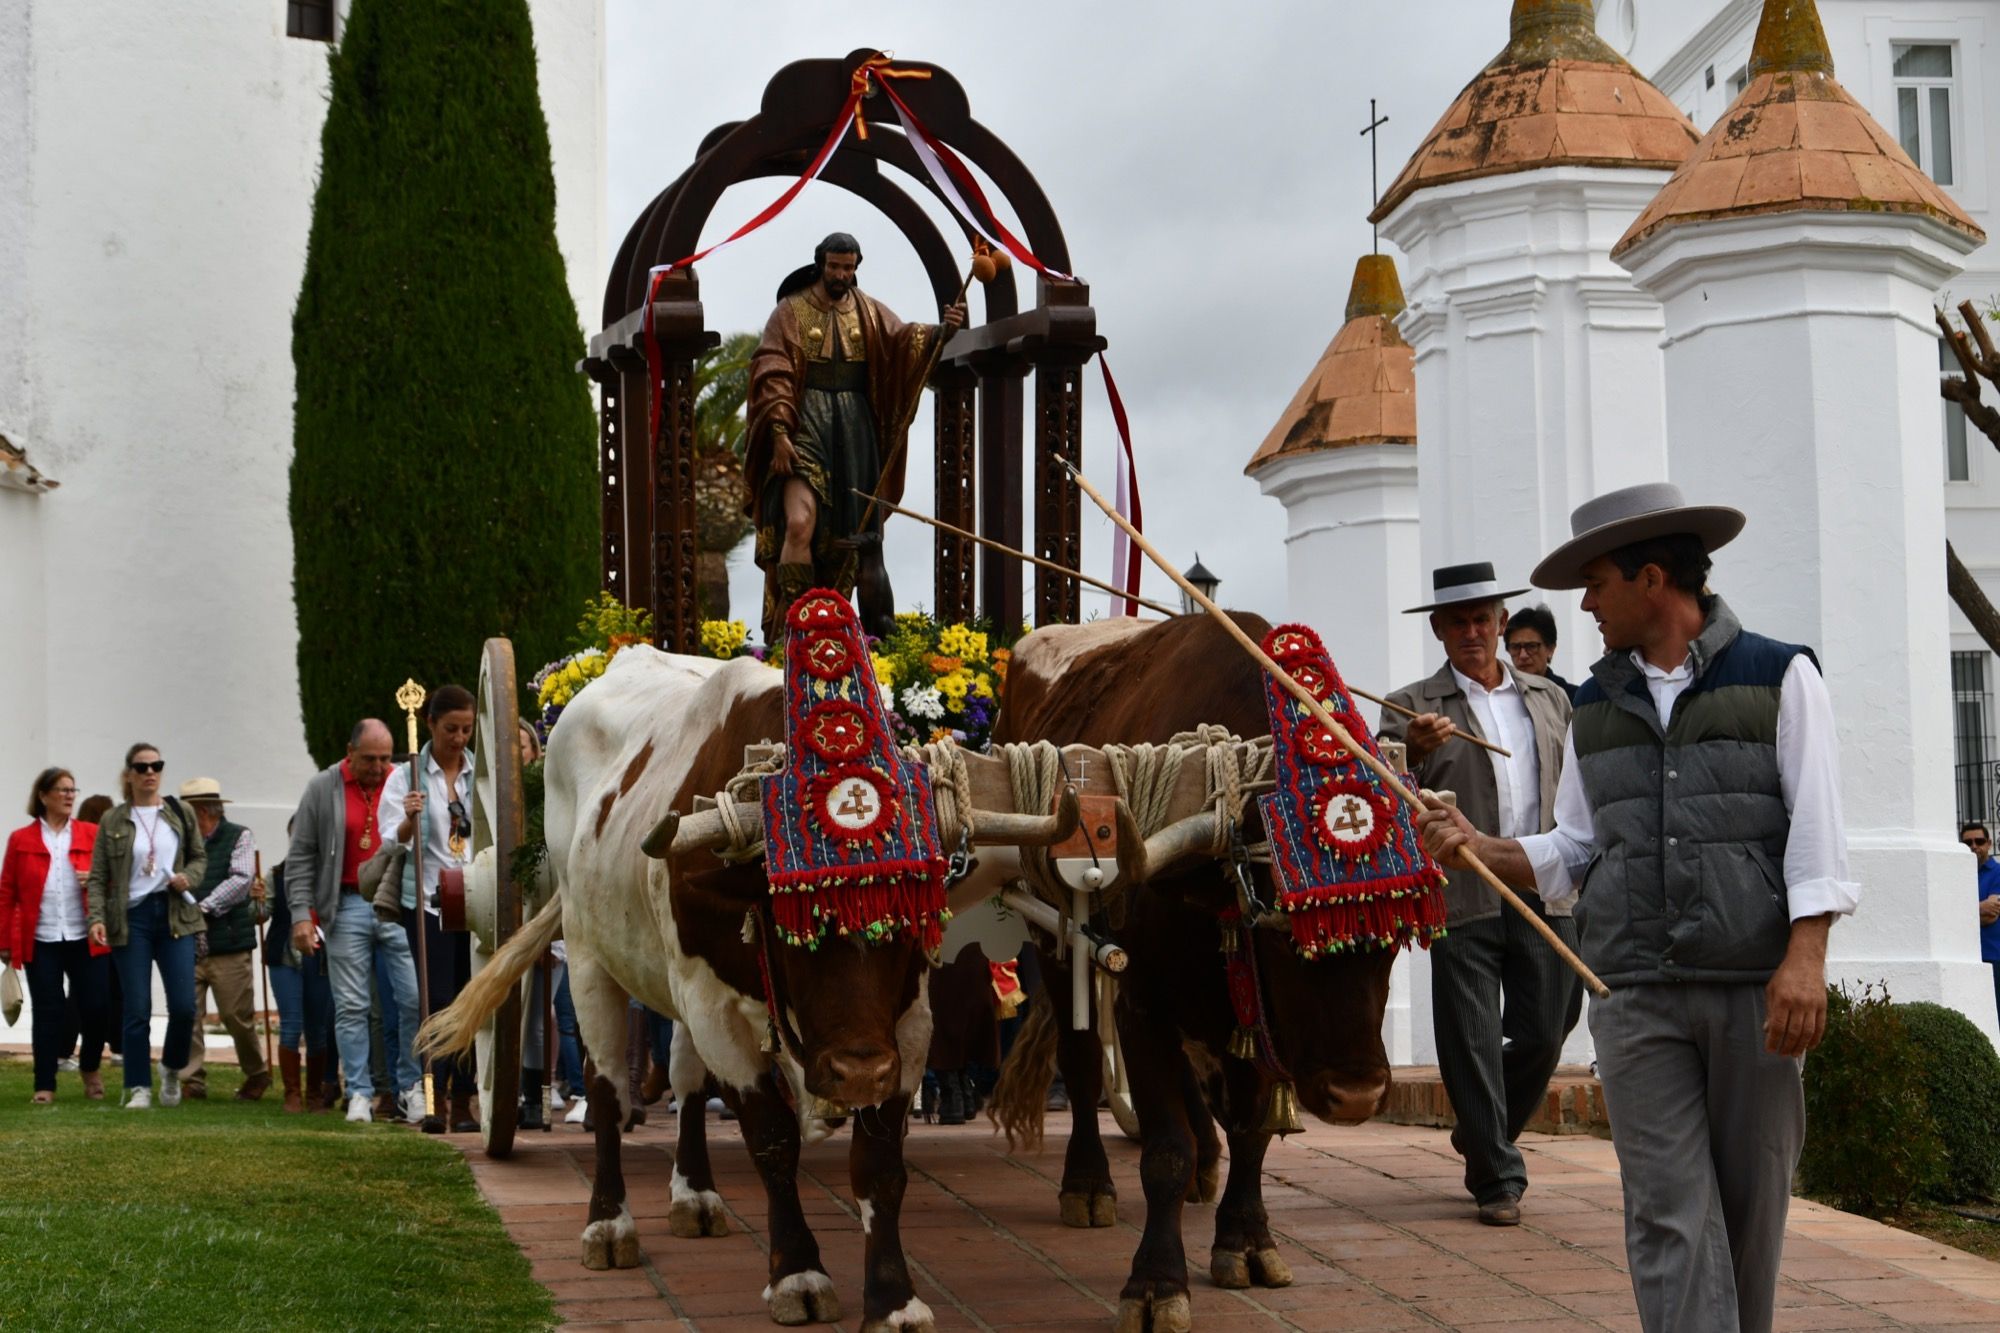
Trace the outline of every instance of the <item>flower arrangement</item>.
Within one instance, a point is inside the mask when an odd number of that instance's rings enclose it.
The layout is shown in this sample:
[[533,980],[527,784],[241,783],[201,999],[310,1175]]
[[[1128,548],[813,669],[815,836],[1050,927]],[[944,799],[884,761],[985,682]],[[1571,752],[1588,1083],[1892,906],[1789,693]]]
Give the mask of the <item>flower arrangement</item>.
[[531,678],[526,688],[533,700],[537,730],[545,741],[565,708],[586,685],[603,674],[616,654],[629,645],[650,641],[653,619],[648,611],[626,607],[608,592],[601,592],[587,601],[577,627],[578,649],[546,665]]
[[984,750],[989,742],[1009,657],[1007,649],[990,649],[988,632],[980,622],[941,625],[925,612],[899,613],[892,633],[872,646],[873,667],[899,739],[907,743],[928,743],[948,736],[969,749]]

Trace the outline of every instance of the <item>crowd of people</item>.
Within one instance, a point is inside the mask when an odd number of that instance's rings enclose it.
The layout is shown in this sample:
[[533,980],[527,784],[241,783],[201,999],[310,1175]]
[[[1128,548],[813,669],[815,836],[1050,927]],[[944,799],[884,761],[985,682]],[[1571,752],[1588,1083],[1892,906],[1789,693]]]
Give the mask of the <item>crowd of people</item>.
[[[444,871],[470,863],[473,697],[449,684],[432,693],[425,713],[430,738],[410,763],[396,762],[389,728],[373,718],[354,726],[343,758],[309,780],[288,828],[289,846],[266,882],[254,833],[227,818],[231,799],[215,778],[195,777],[168,793],[164,754],[148,741],[128,748],[119,776],[120,796],[82,799],[73,770],[52,766],[35,776],[26,805],[27,822],[8,836],[0,866],[0,964],[24,973],[32,1018],[33,1102],[55,1102],[60,1072],[75,1071],[88,1100],[104,1100],[103,1053],[122,1058],[122,1106],[138,1111],[208,1096],[204,1018],[212,1003],[244,1075],[235,1097],[259,1101],[279,1081],[287,1113],[343,1109],[351,1122],[397,1117],[434,1131],[469,1132],[479,1129],[471,1058],[440,1058],[426,1072],[414,1052],[421,993],[433,1012],[451,1003],[470,976],[470,937],[441,927],[437,889]],[[557,1038],[552,1082],[539,1029],[527,1039],[520,1124],[539,1129],[548,1109],[585,1121],[583,1057],[559,941],[550,975],[553,997],[538,989],[532,1012],[553,1008]],[[948,1124],[970,1117],[994,1076],[996,1015],[984,958],[964,1031],[989,1033],[934,1061],[932,1099]],[[645,1101],[667,1094],[671,1022],[634,1006],[644,1035],[630,1079]],[[277,1014],[276,1070],[267,1064],[257,968],[263,966]],[[155,975],[167,1011],[156,1084],[152,1043]],[[524,764],[540,757],[539,737],[524,724],[520,737]]]

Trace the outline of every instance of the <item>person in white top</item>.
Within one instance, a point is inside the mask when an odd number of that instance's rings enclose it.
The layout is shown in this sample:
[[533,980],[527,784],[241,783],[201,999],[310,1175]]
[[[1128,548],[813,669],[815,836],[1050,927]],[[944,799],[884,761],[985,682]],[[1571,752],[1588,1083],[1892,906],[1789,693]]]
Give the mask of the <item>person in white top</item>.
[[[1580,1013],[1578,982],[1525,920],[1500,904],[1496,895],[1470,872],[1449,870],[1445,891],[1448,931],[1431,946],[1432,1007],[1440,1073],[1455,1113],[1452,1143],[1465,1161],[1465,1184],[1484,1224],[1518,1225],[1527,1184],[1526,1161],[1514,1143],[1541,1105],[1567,1035]],[[1556,779],[1570,711],[1566,693],[1546,678],[1517,670],[1503,661],[1499,645],[1509,622],[1503,599],[1520,591],[1502,589],[1489,562],[1442,567],[1433,573],[1433,600],[1410,613],[1424,613],[1448,660],[1437,672],[1389,697],[1420,715],[1411,721],[1385,709],[1381,736],[1405,742],[1413,775],[1426,788],[1452,791],[1475,828],[1514,838],[1551,827]],[[1551,929],[1573,947],[1576,932],[1566,907],[1544,913]],[[1455,730],[1499,746],[1505,755],[1453,735]]]
[[1608,649],[1578,691],[1551,832],[1516,839],[1484,834],[1439,802],[1420,817],[1427,848],[1448,865],[1468,846],[1502,879],[1554,903],[1576,899],[1582,959],[1611,988],[1589,1017],[1624,1186],[1628,1265],[1645,1330],[1770,1330],[1791,1185],[1805,1135],[1801,1058],[1821,1040],[1826,1022],[1825,955],[1831,923],[1857,907],[1860,887],[1849,878],[1833,707],[1811,650],[1752,633],[1707,585],[1712,553],[1742,530],[1745,515],[1729,507],[1688,505],[1675,485],[1656,483],[1610,492],[1572,514],[1573,538],[1538,565],[1532,580],[1544,589],[1580,588]]
[[101,822],[85,887],[90,938],[98,947],[110,947],[123,998],[123,1066],[126,1108],[150,1109],[152,1073],[150,1038],[153,973],[157,967],[167,1007],[167,1024],[161,1047],[160,1105],[171,1107],[181,1102],[180,1074],[190,1060],[195,1017],[195,972],[198,938],[208,926],[192,891],[206,873],[206,848],[191,810],[176,800],[162,801],[161,788],[165,763],[156,746],[142,742],[128,748],[122,782],[127,800],[109,811]]
[[72,819],[78,789],[69,770],[52,766],[35,778],[27,808],[31,822],[9,836],[0,866],[0,964],[25,970],[32,1009],[33,1101],[38,1104],[54,1101],[58,1060],[67,1039],[65,981],[79,1012],[82,1043],[78,1066],[88,1099],[104,1098],[100,1068],[103,1049],[111,1029],[109,950],[94,949],[87,940],[87,914],[83,889],[94,846],[97,826]]
[[[419,913],[415,873],[406,859],[403,921],[413,956],[418,956],[417,930],[422,929],[430,1013],[448,1006],[470,979],[470,934],[442,930],[436,890],[445,868],[469,865],[473,755],[469,747],[475,727],[474,697],[462,686],[447,684],[432,692],[426,705],[426,721],[430,737],[415,760],[424,777],[420,789],[412,790],[410,765],[393,767],[380,795],[378,821],[396,844],[409,848],[420,836],[423,910]],[[468,1057],[450,1056],[431,1061],[435,1106],[447,1108],[443,1124],[425,1126],[434,1132],[448,1124],[451,1132],[477,1132],[470,1103],[475,1087],[473,1061]]]

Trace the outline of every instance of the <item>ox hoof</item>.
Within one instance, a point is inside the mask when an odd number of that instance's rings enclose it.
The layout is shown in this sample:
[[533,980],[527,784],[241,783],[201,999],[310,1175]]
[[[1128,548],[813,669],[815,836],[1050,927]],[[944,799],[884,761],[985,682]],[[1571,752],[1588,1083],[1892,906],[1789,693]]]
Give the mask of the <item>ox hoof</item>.
[[1062,1225],[1075,1228],[1110,1227],[1117,1223],[1116,1192],[1108,1185],[1088,1191],[1066,1191],[1058,1195]]
[[1280,1287],[1292,1285],[1293,1278],[1290,1269],[1274,1248],[1267,1248],[1239,1251],[1218,1248],[1211,1251],[1210,1275],[1216,1286],[1227,1289],[1243,1289],[1251,1286]]
[[615,1217],[589,1223],[582,1234],[582,1261],[585,1267],[594,1270],[638,1267],[641,1259],[635,1225],[628,1211],[621,1207],[620,1213]]
[[1162,1289],[1145,1296],[1128,1296],[1121,1298],[1115,1324],[1115,1333],[1189,1333],[1192,1323],[1191,1299],[1186,1292]]
[[900,1308],[879,1319],[865,1319],[861,1326],[861,1333],[935,1333],[936,1326],[934,1314],[925,1303],[914,1296]]
[[1200,1164],[1191,1180],[1185,1196],[1185,1202],[1199,1204],[1213,1204],[1219,1196],[1221,1183],[1221,1165],[1219,1159]]
[[791,1274],[765,1289],[763,1294],[772,1320],[780,1325],[794,1326],[815,1322],[834,1323],[841,1318],[840,1302],[830,1279],[824,1272],[807,1271]]
[[669,1230],[675,1237],[692,1238],[727,1235],[731,1230],[721,1196],[713,1190],[697,1190],[690,1185],[676,1166],[672,1179]]

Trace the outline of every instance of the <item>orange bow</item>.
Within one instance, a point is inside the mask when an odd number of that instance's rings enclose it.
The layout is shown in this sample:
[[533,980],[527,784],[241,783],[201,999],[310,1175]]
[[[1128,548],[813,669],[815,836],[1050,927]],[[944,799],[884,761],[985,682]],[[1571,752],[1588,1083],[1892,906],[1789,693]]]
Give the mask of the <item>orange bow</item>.
[[930,70],[894,67],[890,54],[883,52],[870,57],[852,72],[849,95],[855,100],[855,124],[859,138],[865,141],[870,133],[860,99],[872,95],[871,80],[890,79],[909,79],[928,80],[932,76]]

